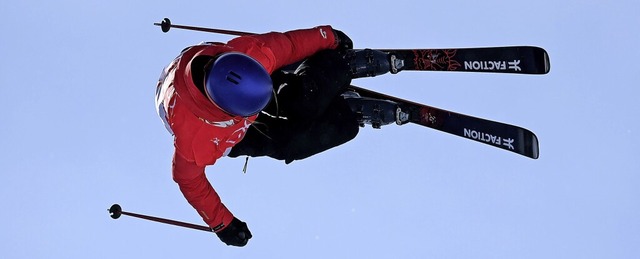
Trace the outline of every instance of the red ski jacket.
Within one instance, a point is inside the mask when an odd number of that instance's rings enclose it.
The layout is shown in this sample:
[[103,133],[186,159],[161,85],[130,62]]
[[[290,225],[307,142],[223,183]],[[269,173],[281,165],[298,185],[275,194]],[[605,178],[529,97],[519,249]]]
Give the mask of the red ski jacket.
[[257,60],[271,73],[279,68],[302,60],[323,49],[333,49],[337,47],[331,26],[321,26],[316,28],[298,30],[282,33],[274,32],[256,35],[238,37],[225,44],[209,44],[192,46],[181,53],[163,72],[158,83],[156,95],[156,104],[160,115],[169,131],[173,134],[175,150],[173,158],[172,174],[174,180],[187,200],[197,211],[206,223],[217,232],[225,228],[232,220],[234,216],[224,205],[205,175],[205,166],[214,164],[217,159],[227,154],[235,144],[242,140],[248,128],[256,119],[257,115],[246,118],[228,115],[210,101],[196,86],[192,80],[191,61],[198,56],[209,56],[214,57],[222,53],[233,51],[245,53]]

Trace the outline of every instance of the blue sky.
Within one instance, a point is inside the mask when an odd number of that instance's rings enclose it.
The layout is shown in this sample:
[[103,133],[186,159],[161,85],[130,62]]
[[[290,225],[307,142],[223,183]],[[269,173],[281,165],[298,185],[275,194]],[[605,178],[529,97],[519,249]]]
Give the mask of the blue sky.
[[[181,2],[173,1],[137,2],[119,1],[6,1],[0,4],[0,59],[0,101],[5,107],[0,116],[0,209],[0,249],[4,258],[164,258],[171,257],[268,258],[640,258],[640,176],[638,80],[640,5],[637,1],[444,1],[324,1],[309,3],[282,0],[265,3],[199,1]],[[411,72],[354,80],[354,84],[441,108],[525,127],[536,133],[540,141],[540,159],[534,160],[419,126],[388,126],[379,131],[365,127],[354,141],[314,157],[288,165],[267,158],[250,159],[246,175],[241,172],[245,159],[222,159],[206,172],[228,207],[247,224],[255,236],[245,248],[226,247],[212,234],[125,217],[112,221],[106,210],[112,203],[120,203],[124,210],[202,224],[201,219],[184,199],[170,176],[172,141],[154,111],[153,97],[159,72],[183,47],[203,41],[228,41],[229,36],[174,30],[165,35],[153,23],[169,16],[174,23],[259,32],[291,30],[329,24],[349,34],[357,48],[440,48],[514,45],[538,45],[549,51],[552,72],[544,76]]]

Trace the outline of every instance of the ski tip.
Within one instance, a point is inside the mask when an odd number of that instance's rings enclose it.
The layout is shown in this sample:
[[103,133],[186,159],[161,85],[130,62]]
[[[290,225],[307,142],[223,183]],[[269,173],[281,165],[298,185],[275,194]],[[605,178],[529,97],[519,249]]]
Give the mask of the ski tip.
[[538,159],[539,157],[539,144],[537,136],[531,132],[530,136],[529,151],[526,155],[527,156],[533,159]]
[[531,74],[540,74],[538,75],[548,74],[550,71],[550,60],[548,52],[543,48],[542,47],[534,46],[529,46],[525,47],[533,51],[532,56],[536,68],[534,73],[533,71]]
[[544,61],[544,74],[545,74],[549,73],[550,69],[550,61],[549,56],[546,50],[543,49]]

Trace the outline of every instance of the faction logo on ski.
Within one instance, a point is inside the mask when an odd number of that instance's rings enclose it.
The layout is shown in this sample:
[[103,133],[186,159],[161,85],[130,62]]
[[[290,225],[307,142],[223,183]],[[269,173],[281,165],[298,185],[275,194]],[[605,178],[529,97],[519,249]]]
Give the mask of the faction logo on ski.
[[503,138],[499,136],[477,131],[464,128],[464,132],[463,136],[471,139],[479,141],[484,142],[498,146],[504,146],[510,150],[514,150],[514,139],[510,138]]
[[521,60],[514,60],[509,62],[505,61],[464,61],[464,66],[465,70],[486,71],[505,70],[521,71],[520,64]]

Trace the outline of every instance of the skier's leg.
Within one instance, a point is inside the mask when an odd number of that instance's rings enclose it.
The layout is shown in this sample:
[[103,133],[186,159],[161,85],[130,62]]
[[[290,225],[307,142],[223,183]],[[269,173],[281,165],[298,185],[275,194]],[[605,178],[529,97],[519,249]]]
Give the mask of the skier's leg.
[[265,110],[268,114],[260,114],[256,122],[248,131],[243,140],[233,148],[229,156],[234,157],[242,155],[257,156],[268,156],[289,162],[307,157],[344,143],[355,137],[358,131],[358,122],[345,100],[340,95],[350,83],[349,66],[341,54],[334,50],[324,50],[304,61],[293,74],[275,73],[272,77],[277,93]]

